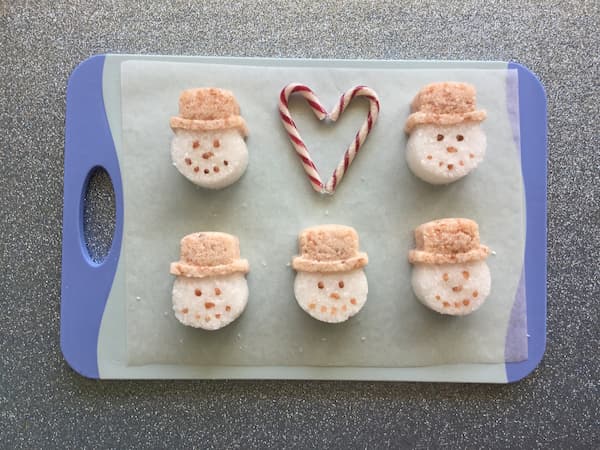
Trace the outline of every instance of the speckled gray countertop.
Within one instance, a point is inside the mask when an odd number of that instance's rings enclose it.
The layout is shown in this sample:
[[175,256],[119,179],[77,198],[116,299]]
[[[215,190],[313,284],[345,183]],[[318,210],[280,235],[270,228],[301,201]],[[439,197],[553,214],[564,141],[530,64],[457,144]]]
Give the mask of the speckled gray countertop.
[[[0,446],[14,448],[148,447],[152,448],[203,447],[499,447],[588,448],[600,446],[598,407],[600,285],[598,254],[600,247],[600,159],[597,121],[599,116],[599,5],[597,1],[507,2],[410,2],[340,1],[306,2],[239,2],[229,7],[215,1],[134,2],[32,1],[0,1],[0,206],[1,262],[4,270],[0,283]],[[478,385],[352,382],[146,381],[92,381],[75,374],[63,360],[59,347],[60,270],[65,100],[66,80],[75,66],[89,55],[105,52],[171,54],[330,58],[517,60],[538,74],[548,94],[549,128],[548,346],[543,362],[531,376],[513,385]]]

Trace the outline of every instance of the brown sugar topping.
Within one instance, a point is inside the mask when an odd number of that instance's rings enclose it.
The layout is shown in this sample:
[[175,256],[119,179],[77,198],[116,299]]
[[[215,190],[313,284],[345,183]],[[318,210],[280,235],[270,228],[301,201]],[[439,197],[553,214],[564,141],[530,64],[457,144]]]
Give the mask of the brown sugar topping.
[[195,291],[194,291],[196,296],[200,296],[202,295],[202,291],[199,289],[195,289]]
[[454,302],[454,306],[457,308],[460,307],[460,302]]
[[210,309],[215,307],[215,303],[211,302],[205,302],[205,307],[206,309]]

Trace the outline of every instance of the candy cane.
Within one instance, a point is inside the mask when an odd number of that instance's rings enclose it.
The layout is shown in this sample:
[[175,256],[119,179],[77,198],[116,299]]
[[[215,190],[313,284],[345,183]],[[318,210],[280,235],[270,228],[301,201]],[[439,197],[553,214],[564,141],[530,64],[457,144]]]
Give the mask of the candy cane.
[[[284,87],[280,94],[279,110],[281,119],[293,146],[300,158],[313,188],[320,193],[334,194],[335,190],[368,136],[378,117],[380,106],[377,94],[367,86],[357,86],[348,90],[343,94],[331,113],[328,113],[312,90],[304,84],[292,83]],[[343,157],[328,181],[324,184],[307,148],[298,131],[289,111],[288,104],[289,97],[296,92],[305,98],[316,116],[320,120],[328,118],[333,122],[337,121],[348,105],[355,97],[360,96],[366,97],[370,103],[368,115],[352,142],[346,150]]]

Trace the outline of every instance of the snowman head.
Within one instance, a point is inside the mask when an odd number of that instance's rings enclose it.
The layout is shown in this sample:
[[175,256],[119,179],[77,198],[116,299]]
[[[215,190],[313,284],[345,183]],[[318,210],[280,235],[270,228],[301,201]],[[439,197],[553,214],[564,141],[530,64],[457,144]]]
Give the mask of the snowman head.
[[475,87],[465,83],[445,82],[430,84],[421,89],[411,104],[412,113],[407,119],[405,130],[409,135],[406,157],[409,167],[417,177],[434,184],[444,184],[460,179],[476,167],[483,159],[486,147],[486,138],[480,126],[486,115],[485,111],[475,109],[476,99]]
[[480,243],[478,225],[473,220],[452,218],[437,220],[420,225],[415,231],[416,249],[410,251],[409,260],[414,266],[412,277],[412,285],[417,298],[428,307],[443,314],[460,315],[468,314],[481,306],[490,291],[491,281],[489,269],[485,261],[489,253],[489,248]]
[[292,264],[297,273],[294,285],[294,291],[296,299],[301,308],[318,320],[332,323],[343,322],[358,312],[366,302],[368,290],[367,280],[363,268],[368,262],[367,254],[359,251],[358,235],[353,228],[339,225],[322,225],[303,230],[299,237],[300,255],[295,257]]
[[200,88],[183,91],[180,96],[179,105],[179,116],[172,117],[170,123],[175,135],[171,145],[171,154],[174,165],[184,176],[194,183],[203,187],[214,189],[220,189],[237,181],[245,171],[248,163],[248,152],[244,140],[248,132],[245,121],[240,115],[239,105],[231,92],[215,88]]

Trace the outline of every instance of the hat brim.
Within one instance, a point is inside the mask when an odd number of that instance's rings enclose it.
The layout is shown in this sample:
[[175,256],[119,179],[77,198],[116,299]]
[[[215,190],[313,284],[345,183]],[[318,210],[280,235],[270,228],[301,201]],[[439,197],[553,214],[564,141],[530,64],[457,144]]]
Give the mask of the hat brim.
[[410,134],[417,125],[424,124],[453,125],[465,122],[480,122],[486,119],[488,113],[484,110],[478,110],[460,114],[440,114],[425,112],[416,112],[409,115],[405,125],[405,132]]
[[248,135],[248,129],[245,121],[240,115],[232,115],[232,116],[225,118],[210,120],[201,120],[187,119],[177,116],[171,117],[170,121],[170,125],[173,130],[180,129],[199,131],[210,131],[230,129],[238,129],[244,138]]
[[234,273],[247,273],[249,270],[249,262],[245,259],[238,259],[229,264],[212,266],[199,266],[191,265],[181,261],[171,263],[170,269],[170,273],[174,275],[179,276],[199,278],[203,278],[215,276],[228,275]]
[[292,266],[296,271],[311,272],[319,272],[323,273],[332,272],[343,272],[362,268],[368,264],[368,258],[367,254],[363,252],[359,252],[353,257],[344,260],[330,261],[319,261],[312,259],[308,259],[301,256],[295,257],[292,262]]
[[447,254],[433,253],[420,250],[410,250],[409,255],[409,262],[413,264],[417,263],[430,264],[450,264],[463,263],[477,261],[486,259],[489,256],[490,250],[486,245],[480,245],[479,248],[473,249],[467,252]]

